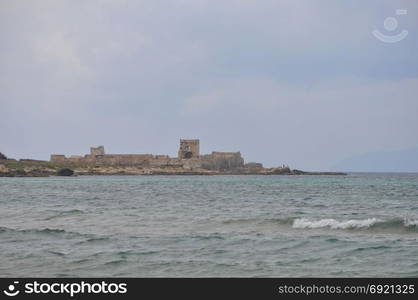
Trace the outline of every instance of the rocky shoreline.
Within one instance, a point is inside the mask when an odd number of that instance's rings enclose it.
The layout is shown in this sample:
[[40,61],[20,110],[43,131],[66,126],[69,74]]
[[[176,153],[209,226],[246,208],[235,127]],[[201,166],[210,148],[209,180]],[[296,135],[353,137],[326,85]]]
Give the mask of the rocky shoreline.
[[253,170],[223,171],[219,171],[200,169],[187,170],[178,168],[149,168],[127,167],[98,166],[76,165],[69,165],[64,167],[61,165],[45,161],[31,160],[0,159],[0,177],[36,177],[92,175],[331,175],[347,175],[346,173],[338,172],[307,172],[286,167],[272,168],[264,168]]

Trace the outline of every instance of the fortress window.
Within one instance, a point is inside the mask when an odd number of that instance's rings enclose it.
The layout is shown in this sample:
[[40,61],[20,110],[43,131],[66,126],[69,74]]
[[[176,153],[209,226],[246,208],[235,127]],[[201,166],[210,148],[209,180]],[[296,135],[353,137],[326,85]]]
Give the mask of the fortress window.
[[193,157],[193,153],[191,152],[187,152],[184,154],[184,158],[187,159],[189,159]]

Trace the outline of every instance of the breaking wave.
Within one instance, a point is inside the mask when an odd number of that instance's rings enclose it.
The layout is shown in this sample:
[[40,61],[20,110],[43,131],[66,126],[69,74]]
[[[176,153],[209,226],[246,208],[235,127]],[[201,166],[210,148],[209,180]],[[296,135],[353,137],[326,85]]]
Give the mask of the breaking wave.
[[314,220],[314,221],[303,218],[299,219],[295,219],[293,223],[293,228],[319,228],[328,227],[332,229],[339,229],[358,228],[362,228],[369,227],[379,221],[375,218],[371,218],[362,220],[356,220],[338,221],[334,219],[328,219]]
[[253,226],[275,225],[288,227],[289,226],[296,229],[320,229],[345,230],[365,230],[389,232],[418,232],[418,220],[404,218],[406,219],[397,218],[384,220],[373,217],[362,219],[358,219],[340,220],[332,218],[315,219],[305,218],[290,217],[286,218],[260,219],[233,219],[221,222],[225,225]]
[[418,220],[402,219],[381,220],[376,218],[371,218],[356,220],[342,220],[342,221],[330,218],[327,219],[311,220],[304,218],[294,219],[292,227],[299,229],[315,229],[319,228],[340,229],[357,229],[384,230],[407,231],[418,232]]

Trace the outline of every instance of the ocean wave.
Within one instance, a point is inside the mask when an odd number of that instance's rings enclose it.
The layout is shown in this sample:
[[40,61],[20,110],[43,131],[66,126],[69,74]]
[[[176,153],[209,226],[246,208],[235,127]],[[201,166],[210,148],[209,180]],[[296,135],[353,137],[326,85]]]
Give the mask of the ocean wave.
[[379,221],[375,218],[371,218],[362,220],[355,220],[339,221],[334,219],[330,219],[310,220],[303,218],[300,219],[295,219],[293,223],[293,228],[312,228],[310,229],[328,227],[332,229],[341,229],[356,228],[360,228],[369,227]]
[[[107,243],[110,239],[110,237],[102,236],[104,237],[90,237],[90,235],[88,235],[86,240],[82,240],[82,241],[76,243],[76,245],[91,244]],[[88,238],[89,237],[91,238]]]
[[41,235],[47,236],[78,237],[93,238],[94,236],[95,235],[75,232],[63,230],[63,229],[46,228],[26,229],[15,229],[7,227],[0,227],[0,233],[9,233],[13,235],[20,234]]
[[299,229],[316,229],[320,228],[339,229],[350,229],[373,230],[399,230],[414,231],[418,231],[418,220],[405,219],[401,219],[381,220],[377,218],[358,219],[346,220],[338,220],[330,218],[324,219],[315,220],[311,220],[304,218],[294,219],[292,227]]
[[55,215],[50,216],[44,219],[45,220],[49,220],[62,217],[66,217],[76,215],[84,214],[85,212],[81,210],[77,209],[71,209],[73,210],[61,211],[57,211]]
[[222,221],[222,224],[229,225],[236,225],[247,224],[259,222],[259,219],[253,218],[240,218],[236,219],[230,219]]
[[212,233],[214,234],[202,235],[194,235],[188,236],[191,238],[201,240],[209,240],[214,239],[221,240],[226,239],[223,236],[217,233]]
[[138,256],[147,255],[158,254],[159,252],[160,251],[152,250],[137,251],[131,250],[127,250],[129,251],[120,251],[116,253],[119,256],[123,258],[125,258],[128,256]]
[[411,220],[407,219],[406,221],[405,219],[405,224],[408,226],[418,226],[418,220]]
[[290,217],[288,218],[277,218],[261,219],[255,218],[231,219],[223,221],[222,220],[222,224],[229,225],[235,225],[256,224],[271,224],[269,223],[276,224],[287,225],[292,224],[295,219],[295,218]]
[[245,219],[234,219],[223,221],[222,224],[226,225],[253,226],[278,226],[291,227],[297,229],[320,229],[345,230],[367,230],[379,232],[418,232],[418,220],[409,218],[395,218],[383,220],[376,217],[373,217],[361,219],[352,219],[344,220],[333,218],[319,218],[315,219],[313,218],[287,217],[281,218],[257,219],[253,218]]

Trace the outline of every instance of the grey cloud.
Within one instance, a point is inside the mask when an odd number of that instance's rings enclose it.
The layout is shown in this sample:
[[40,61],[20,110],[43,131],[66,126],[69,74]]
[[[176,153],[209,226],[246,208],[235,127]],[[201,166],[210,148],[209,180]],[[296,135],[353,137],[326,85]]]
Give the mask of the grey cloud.
[[[346,1],[184,1],[96,1],[84,2],[68,1],[2,1],[0,7],[0,34],[4,42],[0,54],[0,125],[3,130],[1,150],[10,156],[48,159],[49,152],[84,153],[91,144],[104,144],[113,152],[154,152],[175,155],[178,137],[201,137],[203,150],[241,150],[249,160],[260,160],[268,165],[287,163],[294,167],[314,169],[329,168],[338,161],[353,154],[393,148],[412,148],[418,143],[413,127],[417,128],[416,81],[418,77],[417,38],[416,34],[418,6],[417,1],[369,1],[365,4]],[[392,15],[397,8],[408,8],[408,15],[399,17],[400,25],[411,32],[405,41],[394,45],[383,44],[371,35],[371,30],[381,27],[385,17]]]

